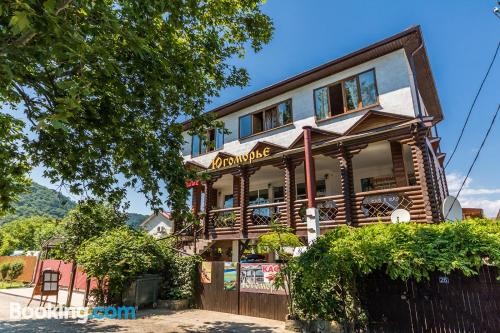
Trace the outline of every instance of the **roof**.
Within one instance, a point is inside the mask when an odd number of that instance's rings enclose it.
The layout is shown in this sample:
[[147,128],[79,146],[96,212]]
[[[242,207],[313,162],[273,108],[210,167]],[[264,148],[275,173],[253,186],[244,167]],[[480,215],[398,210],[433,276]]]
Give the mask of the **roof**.
[[[209,111],[211,113],[215,113],[217,117],[222,117],[279,95],[323,78],[350,68],[400,49],[404,49],[409,60],[412,53],[415,52],[414,59],[416,76],[420,93],[429,115],[433,116],[435,121],[438,122],[443,119],[441,107],[425,46],[422,33],[420,26],[414,26],[410,28],[390,37],[349,54],[279,82]],[[186,129],[189,126],[190,122],[189,120],[183,123]]]
[[154,213],[152,214],[142,222],[139,226],[141,227],[148,223],[150,220],[157,216],[161,216],[167,219],[167,220],[171,220],[171,213],[169,212],[160,211],[159,213]]

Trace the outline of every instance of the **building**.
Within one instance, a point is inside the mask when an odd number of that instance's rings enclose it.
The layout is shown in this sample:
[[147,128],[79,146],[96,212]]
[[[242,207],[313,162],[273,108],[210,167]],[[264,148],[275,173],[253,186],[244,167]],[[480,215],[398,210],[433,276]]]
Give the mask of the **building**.
[[189,122],[185,123],[183,154],[187,166],[210,175],[209,181],[189,183],[192,193],[192,207],[195,212],[204,212],[203,236],[213,242],[232,244],[233,254],[242,248],[236,244],[245,243],[268,231],[270,221],[275,220],[288,225],[298,234],[311,241],[319,234],[340,225],[361,226],[380,221],[390,224],[390,215],[396,208],[409,211],[412,221],[426,223],[440,222],[440,204],[448,194],[443,165],[445,154],[440,151],[440,140],[435,126],[444,118],[442,112],[420,28],[413,27],[398,34],[350,54],[270,86],[211,111],[231,133],[225,135],[221,129],[208,130],[206,143],[188,134]]
[[170,213],[166,212],[160,212],[157,214],[154,213],[145,220],[140,224],[140,228],[146,231],[151,235],[157,238],[159,238],[163,236],[171,233],[173,229],[173,222]]
[[464,208],[462,209],[463,215],[463,219],[469,219],[480,218],[484,218],[484,210],[480,208]]

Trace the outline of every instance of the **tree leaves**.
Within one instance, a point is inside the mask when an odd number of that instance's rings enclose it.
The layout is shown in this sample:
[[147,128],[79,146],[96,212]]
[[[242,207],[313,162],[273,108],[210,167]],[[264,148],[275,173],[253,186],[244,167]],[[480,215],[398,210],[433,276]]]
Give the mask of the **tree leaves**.
[[22,132],[24,125],[22,121],[14,119],[12,116],[0,113],[0,217],[9,212],[13,212],[13,204],[19,197],[19,195],[26,192],[30,182],[26,173],[30,170],[28,156],[23,150],[24,136]]
[[30,21],[29,21],[27,13],[24,11],[15,11],[13,15],[10,20],[9,25],[13,34],[16,35],[20,34],[25,31],[30,27]]
[[258,50],[271,39],[272,23],[260,10],[261,0],[208,1],[156,1],[144,3],[135,1],[7,0],[2,3],[0,17],[0,102],[19,106],[19,118],[28,119],[33,133],[26,147],[32,163],[46,167],[45,175],[53,182],[66,184],[74,194],[104,197],[113,201],[123,200],[125,189],[135,184],[146,197],[150,206],[155,210],[167,204],[175,211],[185,210],[185,180],[193,176],[183,165],[181,151],[184,141],[179,119],[192,119],[191,130],[198,133],[214,124],[213,118],[203,114],[212,97],[218,96],[220,90],[232,86],[245,86],[248,82],[248,74],[244,69],[231,67],[228,62],[235,56],[243,54],[246,46]]
[[437,271],[446,274],[456,270],[467,276],[476,275],[481,265],[485,263],[496,266],[500,265],[500,221],[480,220],[470,220],[454,223],[428,224],[409,223],[405,224],[377,224],[356,228],[344,226],[329,232],[320,238],[302,255],[292,265],[295,274],[294,283],[296,303],[306,318],[334,319],[343,322],[356,321],[361,309],[356,310],[358,301],[357,284],[367,275],[378,270],[384,271],[391,279],[414,279],[418,281],[429,278],[431,272]]

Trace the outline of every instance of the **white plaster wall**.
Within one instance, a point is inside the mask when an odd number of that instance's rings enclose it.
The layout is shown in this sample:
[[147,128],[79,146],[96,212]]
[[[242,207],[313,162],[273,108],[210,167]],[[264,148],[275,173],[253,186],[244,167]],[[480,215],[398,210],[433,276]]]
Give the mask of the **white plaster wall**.
[[[232,154],[237,155],[247,153],[258,141],[265,141],[287,147],[300,135],[303,126],[308,125],[335,132],[343,133],[351,127],[366,111],[352,113],[321,123],[317,125],[314,118],[313,90],[318,88],[370,69],[375,67],[380,106],[376,109],[385,112],[405,115],[414,117],[416,115],[412,96],[411,79],[411,71],[404,51],[401,49],[363,64],[359,65],[304,86],[231,114],[220,119],[232,133],[225,135],[223,151]],[[292,99],[292,108],[294,123],[286,127],[242,140],[238,140],[238,122],[240,116],[259,110],[290,98]],[[191,160],[208,167],[218,152],[213,152],[193,158],[191,158],[191,138],[185,131],[184,135],[185,143],[183,147],[183,153],[185,160]]]
[[157,227],[164,227],[166,231],[165,234],[170,234],[172,231],[173,225],[172,221],[168,220],[162,216],[156,216],[143,226],[143,227],[149,234],[153,236],[157,234]]

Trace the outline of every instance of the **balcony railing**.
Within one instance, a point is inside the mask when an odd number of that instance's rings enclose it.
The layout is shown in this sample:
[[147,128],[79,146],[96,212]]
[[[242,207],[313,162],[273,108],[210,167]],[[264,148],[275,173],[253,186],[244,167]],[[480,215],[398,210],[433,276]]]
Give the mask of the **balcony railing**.
[[[316,201],[319,214],[319,220],[324,223],[338,221],[342,218],[346,219],[345,218],[344,205],[343,195],[334,195],[330,196],[318,197],[317,196]],[[299,223],[306,223],[306,219],[307,199],[300,199],[295,201],[294,205],[296,221]]]
[[[408,186],[402,187],[356,193],[351,199],[351,222],[356,226],[379,221],[390,222],[390,214],[396,209],[400,208],[408,210],[413,221],[425,220],[425,202],[424,204],[420,186]],[[246,228],[253,232],[266,232],[269,228],[271,221],[286,223],[287,215],[285,202],[270,203],[248,206],[246,213]],[[344,195],[333,195],[316,198],[321,228],[329,228],[338,225],[345,224],[347,215]],[[234,233],[240,229],[241,223],[240,206],[220,209],[212,209],[209,214],[209,229],[225,234]],[[298,199],[293,204],[295,223],[298,230],[306,230],[306,217],[307,199]]]
[[240,223],[240,207],[229,207],[231,208],[215,209],[210,210],[210,223],[211,227],[216,228],[225,228],[234,229],[239,227]]
[[277,203],[269,203],[256,205],[252,205],[248,207],[250,225],[255,226],[269,226],[273,220],[278,223],[282,221],[286,213],[285,202],[279,202]]
[[425,210],[425,204],[423,200],[421,189],[419,186],[408,186],[404,187],[378,190],[356,193],[353,199],[353,204],[356,209],[354,219],[356,223],[361,224],[369,223],[379,220],[386,222],[390,221],[390,217],[393,211],[397,209],[404,209],[410,212],[411,220],[418,221],[423,218],[422,216]]

